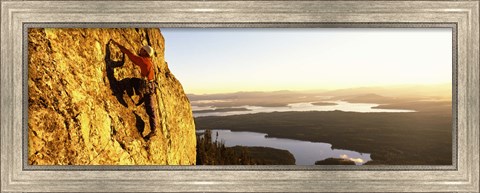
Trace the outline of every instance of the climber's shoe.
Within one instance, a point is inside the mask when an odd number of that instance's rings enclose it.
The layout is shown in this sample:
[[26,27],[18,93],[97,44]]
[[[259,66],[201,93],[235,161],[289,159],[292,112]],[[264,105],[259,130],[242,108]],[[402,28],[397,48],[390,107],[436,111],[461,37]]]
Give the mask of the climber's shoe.
[[144,137],[143,137],[145,141],[149,141],[151,137],[155,136],[154,132],[150,132],[149,134]]

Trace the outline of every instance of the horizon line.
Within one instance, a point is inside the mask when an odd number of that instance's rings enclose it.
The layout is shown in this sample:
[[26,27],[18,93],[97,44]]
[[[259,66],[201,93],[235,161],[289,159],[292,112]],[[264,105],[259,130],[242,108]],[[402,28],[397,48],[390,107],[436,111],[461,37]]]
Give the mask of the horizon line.
[[230,91],[208,92],[198,93],[190,92],[184,92],[188,95],[201,95],[222,94],[244,93],[264,92],[262,93],[273,92],[326,92],[342,90],[357,89],[376,88],[397,87],[404,87],[421,86],[442,87],[448,85],[453,88],[453,82],[451,83],[443,83],[421,84],[396,84],[392,85],[370,86],[363,86],[353,87],[333,88],[329,88],[307,89],[289,89],[267,90],[249,90],[251,91],[245,90]]

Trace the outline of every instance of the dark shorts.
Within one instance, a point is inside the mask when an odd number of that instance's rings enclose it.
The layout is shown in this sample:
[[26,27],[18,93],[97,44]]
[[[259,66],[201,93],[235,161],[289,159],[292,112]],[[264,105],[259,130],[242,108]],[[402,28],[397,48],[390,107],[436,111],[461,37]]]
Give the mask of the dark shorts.
[[141,93],[145,95],[150,94],[155,94],[156,89],[156,85],[154,81],[143,81],[143,83],[141,87]]

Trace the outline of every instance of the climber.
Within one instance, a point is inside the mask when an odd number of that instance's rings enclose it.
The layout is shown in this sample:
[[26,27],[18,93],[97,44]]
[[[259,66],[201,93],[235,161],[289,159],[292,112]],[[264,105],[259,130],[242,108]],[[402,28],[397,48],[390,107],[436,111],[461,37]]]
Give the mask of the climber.
[[154,52],[153,48],[149,46],[144,46],[138,51],[138,56],[134,54],[114,40],[110,40],[114,43],[113,44],[118,46],[122,53],[126,54],[131,61],[136,65],[140,67],[142,76],[145,80],[143,85],[141,85],[140,94],[143,98],[145,102],[145,107],[146,111],[149,116],[150,128],[150,132],[145,138],[147,140],[154,135],[154,132],[157,125],[157,120],[156,115],[154,109],[156,108],[155,97],[156,84],[154,80],[155,75],[154,72],[154,67],[152,59]]

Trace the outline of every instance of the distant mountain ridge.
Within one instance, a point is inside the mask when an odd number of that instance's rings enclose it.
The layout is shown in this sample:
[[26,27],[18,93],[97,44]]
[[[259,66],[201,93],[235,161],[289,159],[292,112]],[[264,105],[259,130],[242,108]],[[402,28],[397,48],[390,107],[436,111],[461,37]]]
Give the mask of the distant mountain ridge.
[[186,94],[194,106],[234,107],[238,106],[249,105],[272,107],[285,106],[292,103],[313,102],[321,102],[335,100],[343,100],[355,103],[369,103],[386,104],[396,102],[402,102],[415,100],[436,98],[446,100],[451,100],[452,87],[447,84],[438,84],[436,85],[409,85],[386,87],[367,87],[343,89],[327,91],[322,90],[314,91],[292,91],[286,90],[267,92],[258,91],[252,92],[241,92],[214,94],[204,94],[200,95],[194,94]]
[[342,89],[328,90],[307,90],[297,91],[289,90],[267,91],[242,91],[226,93],[204,94],[198,94],[188,93],[187,96],[192,100],[203,100],[222,99],[244,97],[256,97],[260,96],[281,95],[296,95],[300,94],[309,95],[339,96],[356,95],[362,95],[373,94],[387,96],[391,97],[396,96],[404,96],[408,95],[413,96],[435,96],[440,95],[451,94],[452,85],[446,83],[444,84],[420,85],[401,85],[386,87],[358,87]]

